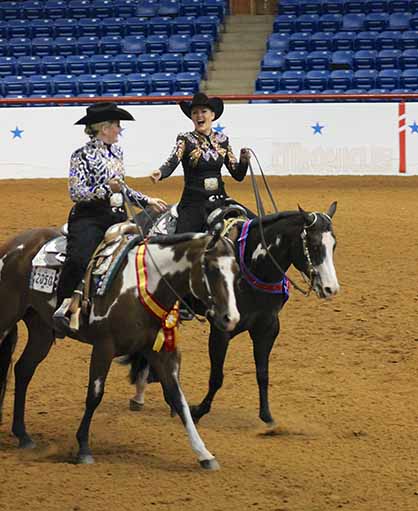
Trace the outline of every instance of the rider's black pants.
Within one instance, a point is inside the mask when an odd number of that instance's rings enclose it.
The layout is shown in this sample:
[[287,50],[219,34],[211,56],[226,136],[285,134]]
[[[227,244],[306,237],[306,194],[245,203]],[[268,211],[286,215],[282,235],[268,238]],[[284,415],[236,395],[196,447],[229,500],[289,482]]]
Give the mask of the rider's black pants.
[[68,229],[67,254],[58,285],[57,296],[57,305],[59,306],[64,298],[69,298],[82,279],[87,268],[90,259],[98,245],[102,240],[107,229],[112,225],[116,223],[125,221],[127,217],[125,211],[121,209],[112,209],[105,200],[101,201],[81,202],[73,206],[68,219]]

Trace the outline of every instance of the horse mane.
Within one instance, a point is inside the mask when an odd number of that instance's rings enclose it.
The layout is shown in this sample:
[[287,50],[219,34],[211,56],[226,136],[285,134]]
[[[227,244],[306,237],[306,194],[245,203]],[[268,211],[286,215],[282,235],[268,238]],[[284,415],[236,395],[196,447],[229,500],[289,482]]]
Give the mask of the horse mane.
[[252,225],[259,225],[260,221],[264,225],[268,225],[282,220],[303,218],[303,214],[299,211],[295,210],[289,211],[282,211],[278,213],[269,214],[261,217],[255,217],[252,222]]
[[151,244],[174,245],[183,242],[190,241],[196,239],[204,238],[208,233],[181,233],[183,234],[165,235],[156,235],[149,238],[147,242]]

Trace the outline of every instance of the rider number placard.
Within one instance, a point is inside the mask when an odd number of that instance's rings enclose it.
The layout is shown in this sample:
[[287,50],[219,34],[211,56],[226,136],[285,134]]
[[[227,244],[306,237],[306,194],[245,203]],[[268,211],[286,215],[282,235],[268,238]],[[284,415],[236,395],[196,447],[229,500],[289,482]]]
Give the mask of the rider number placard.
[[31,281],[31,288],[34,290],[46,293],[53,293],[55,281],[57,270],[51,268],[41,267],[35,267],[32,272]]

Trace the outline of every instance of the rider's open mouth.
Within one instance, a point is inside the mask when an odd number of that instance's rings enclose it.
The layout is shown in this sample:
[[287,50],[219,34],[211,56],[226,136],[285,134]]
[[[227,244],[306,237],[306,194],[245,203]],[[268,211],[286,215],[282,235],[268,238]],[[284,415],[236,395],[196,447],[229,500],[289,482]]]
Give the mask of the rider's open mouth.
[[199,126],[200,126],[204,125],[205,121],[203,120],[198,120],[197,122]]

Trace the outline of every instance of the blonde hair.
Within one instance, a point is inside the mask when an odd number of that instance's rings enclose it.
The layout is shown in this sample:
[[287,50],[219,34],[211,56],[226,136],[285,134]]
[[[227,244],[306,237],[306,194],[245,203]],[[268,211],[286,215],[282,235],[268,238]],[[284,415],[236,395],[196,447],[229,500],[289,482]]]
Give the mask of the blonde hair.
[[84,130],[87,135],[92,138],[97,136],[100,131],[101,131],[102,127],[109,126],[111,126],[114,121],[103,121],[97,123],[86,125],[85,130]]

